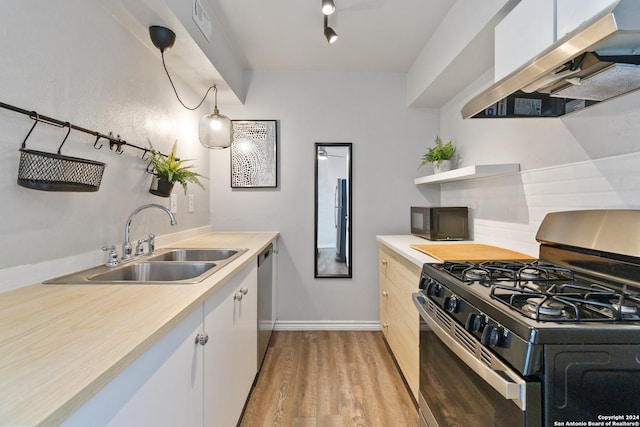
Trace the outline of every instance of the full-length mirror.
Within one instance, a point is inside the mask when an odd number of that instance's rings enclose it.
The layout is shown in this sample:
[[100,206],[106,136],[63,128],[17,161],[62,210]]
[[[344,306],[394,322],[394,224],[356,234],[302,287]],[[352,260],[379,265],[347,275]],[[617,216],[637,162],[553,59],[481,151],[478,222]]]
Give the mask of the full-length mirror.
[[315,143],[315,277],[330,278],[352,278],[351,234],[352,222],[351,208],[352,204],[352,174],[351,169],[352,143]]

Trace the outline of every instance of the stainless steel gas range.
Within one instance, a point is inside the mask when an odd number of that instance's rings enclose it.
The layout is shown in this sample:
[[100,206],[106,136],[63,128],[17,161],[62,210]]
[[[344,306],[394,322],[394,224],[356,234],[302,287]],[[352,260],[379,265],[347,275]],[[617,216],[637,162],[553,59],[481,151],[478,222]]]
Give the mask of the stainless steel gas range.
[[640,426],[640,210],[593,210],[551,213],[546,216],[535,237],[540,244],[539,260],[531,263],[507,262],[499,261],[425,264],[420,279],[420,291],[412,296],[420,314],[420,408],[422,424],[430,427],[467,426]]

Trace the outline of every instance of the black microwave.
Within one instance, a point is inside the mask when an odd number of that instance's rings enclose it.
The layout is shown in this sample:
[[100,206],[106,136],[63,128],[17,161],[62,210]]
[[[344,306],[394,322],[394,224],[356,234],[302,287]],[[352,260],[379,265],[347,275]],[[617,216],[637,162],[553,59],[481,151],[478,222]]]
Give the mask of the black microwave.
[[468,228],[468,207],[411,207],[411,234],[430,240],[468,240],[469,235]]

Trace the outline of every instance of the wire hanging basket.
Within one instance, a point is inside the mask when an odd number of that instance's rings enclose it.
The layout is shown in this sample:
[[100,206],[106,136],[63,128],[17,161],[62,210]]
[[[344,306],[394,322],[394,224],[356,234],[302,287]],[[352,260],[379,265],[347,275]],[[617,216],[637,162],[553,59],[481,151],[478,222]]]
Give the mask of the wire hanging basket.
[[40,119],[36,114],[34,123],[21,145],[17,184],[26,188],[44,191],[95,192],[99,189],[105,167],[105,163],[70,156],[62,155],[60,151],[66,140],[71,130],[70,124],[66,123],[68,131],[58,150],[57,154],[28,149],[25,143]]

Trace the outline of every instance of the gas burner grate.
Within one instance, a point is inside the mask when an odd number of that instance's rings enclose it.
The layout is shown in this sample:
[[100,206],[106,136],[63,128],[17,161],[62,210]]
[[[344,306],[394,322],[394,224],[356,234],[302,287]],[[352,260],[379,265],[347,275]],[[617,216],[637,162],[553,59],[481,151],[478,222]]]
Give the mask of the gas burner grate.
[[442,269],[459,280],[469,285],[476,283],[486,287],[498,284],[509,285],[513,287],[527,288],[538,291],[543,291],[556,284],[573,283],[574,279],[573,272],[569,269],[537,263],[527,263],[515,261],[486,261],[481,263],[465,262],[453,262],[449,261],[442,264]]
[[640,304],[640,295],[615,290],[596,284],[587,286],[575,284],[563,284],[550,286],[545,292],[541,292],[526,288],[519,288],[500,285],[492,286],[490,295],[494,299],[525,316],[537,321],[570,322],[604,322],[639,321],[638,308]]

